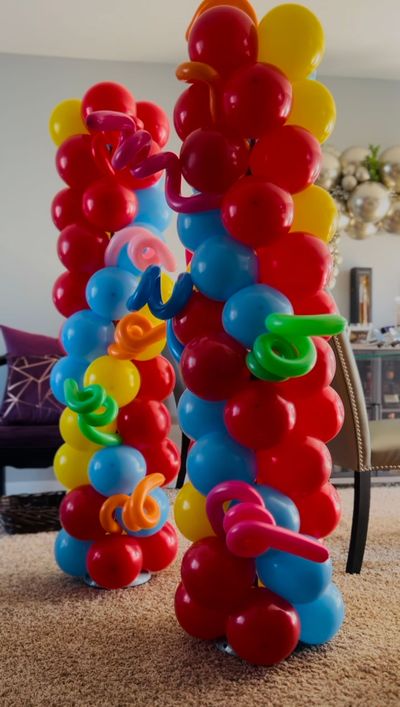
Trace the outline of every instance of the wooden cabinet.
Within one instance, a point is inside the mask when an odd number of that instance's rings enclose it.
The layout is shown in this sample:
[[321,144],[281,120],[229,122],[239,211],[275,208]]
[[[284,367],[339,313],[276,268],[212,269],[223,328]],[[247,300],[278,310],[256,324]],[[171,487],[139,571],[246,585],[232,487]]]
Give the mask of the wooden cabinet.
[[355,345],[353,348],[365,396],[369,419],[374,420],[400,418],[400,347],[376,347]]

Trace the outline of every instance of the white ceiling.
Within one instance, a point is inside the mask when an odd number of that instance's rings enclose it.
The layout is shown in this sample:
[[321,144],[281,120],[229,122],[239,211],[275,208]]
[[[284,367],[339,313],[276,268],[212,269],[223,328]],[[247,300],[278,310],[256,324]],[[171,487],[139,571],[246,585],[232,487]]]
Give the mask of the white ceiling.
[[[200,0],[0,0],[0,47],[2,52],[7,53],[93,59],[178,63],[186,58],[184,32]],[[395,79],[400,78],[400,0],[308,0],[305,4],[318,15],[325,29],[327,49],[320,74]],[[254,5],[260,19],[272,7],[279,4],[279,0],[255,0]]]

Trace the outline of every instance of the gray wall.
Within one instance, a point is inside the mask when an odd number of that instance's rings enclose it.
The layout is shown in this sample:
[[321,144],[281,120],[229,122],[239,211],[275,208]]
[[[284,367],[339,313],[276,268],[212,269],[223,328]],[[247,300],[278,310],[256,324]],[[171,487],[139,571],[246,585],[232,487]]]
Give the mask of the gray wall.
[[[62,186],[54,167],[55,146],[51,142],[47,129],[48,117],[53,107],[64,98],[82,95],[89,86],[101,80],[115,80],[127,85],[138,99],[157,101],[171,116],[174,103],[183,88],[175,78],[174,66],[0,55],[0,94],[3,100],[0,115],[0,133],[2,137],[2,155],[0,171],[2,246],[0,265],[0,322],[34,332],[56,335],[62,322],[51,301],[51,288],[62,267],[56,256],[57,232],[50,220],[49,209],[53,196]],[[341,149],[356,143],[367,145],[371,142],[387,146],[400,142],[400,91],[398,82],[388,81],[330,78],[325,81],[336,98],[338,110],[337,126],[331,141]],[[399,254],[400,239],[393,236],[379,236],[364,242],[355,242],[348,238],[341,239],[344,261],[335,294],[344,314],[348,315],[348,268],[357,265],[374,267],[374,311],[376,324],[386,324],[394,319],[394,297],[400,293]],[[173,223],[169,231],[169,240],[182,268],[184,260]],[[173,136],[170,142],[171,149],[179,149],[178,140]]]

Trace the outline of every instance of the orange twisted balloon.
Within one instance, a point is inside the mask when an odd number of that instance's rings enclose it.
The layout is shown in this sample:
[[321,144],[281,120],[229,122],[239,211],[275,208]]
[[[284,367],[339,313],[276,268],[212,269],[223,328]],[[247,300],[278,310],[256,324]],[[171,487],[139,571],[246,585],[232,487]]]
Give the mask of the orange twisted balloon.
[[155,527],[160,520],[161,514],[160,507],[156,500],[149,495],[151,490],[162,485],[165,481],[165,477],[159,473],[153,473],[143,478],[137,485],[131,496],[124,494],[117,494],[108,498],[101,507],[99,516],[102,527],[108,532],[116,534],[121,534],[123,529],[115,519],[114,515],[117,508],[122,508],[122,520],[125,527],[130,531],[137,532],[143,529],[149,529]]
[[137,312],[133,312],[123,317],[117,325],[115,332],[115,342],[110,345],[108,349],[109,354],[120,359],[131,359],[144,352],[149,346],[158,342],[166,337],[166,323],[164,322],[154,326],[145,316]]
[[209,65],[202,62],[190,61],[179,65],[176,70],[176,77],[180,80],[185,81],[192,84],[198,82],[206,83],[209,93],[209,102],[210,112],[213,122],[217,124],[218,118],[218,91],[221,81],[220,77],[217,71]]

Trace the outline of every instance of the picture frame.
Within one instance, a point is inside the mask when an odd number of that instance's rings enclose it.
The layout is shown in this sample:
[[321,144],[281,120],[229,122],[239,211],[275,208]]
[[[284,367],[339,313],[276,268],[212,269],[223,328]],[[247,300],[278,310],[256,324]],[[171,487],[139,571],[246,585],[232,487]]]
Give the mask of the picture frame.
[[368,267],[359,267],[350,269],[350,282],[351,286],[350,297],[350,324],[358,324],[367,325],[372,323],[372,268]]
[[354,345],[358,345],[369,344],[373,333],[373,329],[372,324],[350,324],[348,328],[350,343]]

